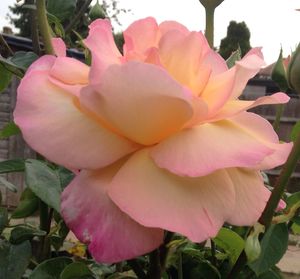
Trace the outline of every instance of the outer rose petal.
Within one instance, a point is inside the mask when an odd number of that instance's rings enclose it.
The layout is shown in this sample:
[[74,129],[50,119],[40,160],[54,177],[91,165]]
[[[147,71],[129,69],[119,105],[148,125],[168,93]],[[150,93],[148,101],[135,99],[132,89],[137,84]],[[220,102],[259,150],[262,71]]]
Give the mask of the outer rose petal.
[[136,21],[129,26],[123,33],[125,43],[123,47],[124,49],[124,55],[127,59],[132,58],[136,55],[142,57],[147,50],[152,47],[156,47],[159,37],[159,32],[157,23],[155,19],[151,17],[147,17],[147,18]]
[[228,223],[239,226],[246,226],[253,225],[259,218],[261,214],[264,209],[268,199],[270,195],[270,191],[264,186],[263,179],[258,171],[253,171],[244,169],[236,168],[228,169],[227,171],[233,181],[236,194],[235,196],[236,198],[235,207],[231,215],[227,220]]
[[66,55],[66,46],[64,42],[61,38],[53,38],[51,39],[52,45],[54,49],[55,54],[59,57],[65,57]]
[[135,153],[122,167],[113,179],[108,191],[109,196],[120,208],[135,220],[143,225],[151,227],[157,227],[182,234],[186,236],[193,241],[200,242],[216,235],[223,223],[225,219],[229,218],[234,205],[235,195],[232,182],[225,170],[218,171],[209,176],[195,178],[179,177],[157,167],[149,156],[147,148]]
[[112,66],[106,71],[102,77],[102,83],[95,87],[96,92],[92,90],[81,93],[81,100],[82,104],[92,111],[97,114],[117,131],[128,138],[140,144],[149,145],[159,142],[160,140],[181,129],[186,122],[192,117],[193,113],[191,102],[191,96],[161,68],[150,64],[145,64],[137,62],[129,62],[122,65],[116,65]]
[[88,37],[84,41],[87,47],[91,50],[92,54],[92,62],[90,76],[90,82],[97,85],[101,80],[101,76],[108,66],[112,64],[119,64],[121,61],[121,55],[115,44],[114,39],[112,33],[112,28],[110,22],[107,20],[97,19],[91,23],[89,27],[90,29]]
[[[219,169],[235,167],[245,167],[254,168],[266,158],[281,150],[281,146],[275,133],[269,123],[262,118],[251,113],[245,113],[234,118],[217,122],[204,124],[188,129],[182,131],[168,138],[152,148],[151,155],[157,165],[179,175],[185,175],[193,177],[206,175]],[[290,147],[286,145],[285,152],[281,152],[281,156],[272,162],[274,167],[282,164],[287,157]]]
[[24,138],[31,147],[52,161],[72,169],[91,168],[99,168],[109,164],[115,161],[121,157],[133,151],[136,147],[134,144],[123,138],[114,134],[102,127],[100,123],[81,112],[75,105],[76,98],[61,89],[53,84],[48,79],[48,72],[42,71],[33,71],[24,77],[18,89],[18,95],[16,107],[14,114],[15,121],[22,131]]
[[289,101],[290,97],[289,97],[284,93],[279,92],[274,94],[270,96],[267,96],[261,97],[253,101],[236,100],[228,101],[222,108],[219,112],[210,118],[205,120],[206,122],[210,122],[217,121],[221,119],[232,117],[237,114],[244,111],[248,110],[257,106],[263,105],[274,104],[281,104],[286,103]]
[[156,248],[162,243],[163,237],[163,231],[159,229],[144,227],[137,223],[122,211],[111,201],[106,192],[112,178],[118,169],[120,164],[116,164],[97,171],[82,171],[71,183],[64,191],[62,195],[62,214],[68,226],[82,242],[88,243],[89,250],[95,259],[100,262],[110,263],[117,262],[139,256],[149,252]]
[[66,84],[74,85],[75,84],[83,84],[83,85],[88,83],[89,67],[83,63],[73,58],[65,57],[58,57],[50,70],[50,75],[56,79]]
[[54,63],[57,58],[55,56],[51,55],[45,55],[38,59],[30,65],[26,72],[26,75],[29,75],[30,72],[35,71],[43,71],[50,70]]
[[159,29],[161,37],[162,36],[168,32],[168,31],[175,30],[179,31],[184,34],[188,34],[190,31],[183,25],[175,21],[163,21],[163,22],[159,24]]

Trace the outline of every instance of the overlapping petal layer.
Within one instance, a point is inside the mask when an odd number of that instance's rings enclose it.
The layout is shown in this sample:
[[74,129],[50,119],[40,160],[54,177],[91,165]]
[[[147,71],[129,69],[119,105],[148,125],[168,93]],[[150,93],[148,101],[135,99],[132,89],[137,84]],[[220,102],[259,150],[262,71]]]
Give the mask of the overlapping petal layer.
[[83,105],[97,114],[102,118],[119,133],[140,144],[149,145],[156,143],[173,133],[180,130],[183,126],[193,115],[193,111],[191,101],[191,97],[187,91],[170,77],[166,71],[153,65],[136,62],[130,62],[123,65],[116,65],[109,67],[102,77],[102,82],[97,86],[93,87],[89,90],[82,93],[80,98]]
[[62,195],[62,214],[67,225],[76,235],[79,240],[88,244],[89,251],[97,261],[107,263],[118,262],[127,259],[133,258],[151,251],[160,245],[163,240],[163,230],[154,228],[146,228],[136,222],[118,208],[110,199],[107,194],[107,189],[111,180],[119,168],[122,162],[117,162],[115,164],[97,171],[81,171],[71,183],[64,191]]
[[168,138],[152,148],[150,154],[159,167],[165,168],[172,172],[181,176],[189,176],[194,177],[206,175],[219,169],[235,167],[240,167],[255,168],[264,165],[264,168],[273,168],[284,163],[293,144],[287,143],[280,144],[278,138],[271,125],[266,120],[255,114],[245,112],[229,119],[200,125],[182,131]]
[[147,148],[137,152],[128,160],[114,177],[108,190],[108,193],[112,200],[125,212],[135,220],[143,225],[151,227],[158,227],[188,236],[191,240],[199,242],[216,235],[219,229],[227,218],[229,218],[235,204],[235,197],[234,186],[229,176],[225,170],[221,170],[209,176],[198,177],[196,178],[180,177],[172,174],[156,166],[150,157]]
[[114,162],[121,157],[135,150],[137,146],[124,138],[113,133],[103,127],[100,122],[83,113],[76,105],[76,98],[62,89],[50,82],[48,78],[48,71],[32,71],[22,79],[22,81],[18,89],[18,101],[14,113],[15,122],[21,127],[24,138],[36,151],[42,154],[47,158],[52,161],[72,169],[99,168]]

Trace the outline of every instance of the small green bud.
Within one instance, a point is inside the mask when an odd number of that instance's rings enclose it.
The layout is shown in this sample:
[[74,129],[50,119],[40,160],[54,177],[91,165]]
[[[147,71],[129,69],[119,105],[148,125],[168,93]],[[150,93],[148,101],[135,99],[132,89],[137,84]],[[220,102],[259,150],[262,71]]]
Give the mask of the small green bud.
[[260,233],[263,233],[265,229],[264,226],[258,223],[256,223],[253,230],[247,238],[246,240],[245,247],[245,252],[247,256],[248,262],[249,263],[250,263],[256,260],[259,256],[261,252],[261,248],[259,240],[259,237]]
[[273,68],[271,75],[272,80],[276,83],[281,91],[286,92],[289,87],[287,79],[287,75],[286,70],[283,59],[282,54],[282,50],[281,48],[280,53],[278,58]]
[[105,12],[102,7],[99,3],[98,0],[97,2],[91,9],[89,13],[89,16],[92,21],[93,21],[99,18],[103,19],[107,17],[106,16]]
[[299,44],[296,50],[292,55],[290,63],[288,69],[288,82],[291,88],[295,90],[299,95],[300,93],[300,44]]
[[207,9],[207,8],[214,9],[221,4],[224,0],[199,0],[202,5]]

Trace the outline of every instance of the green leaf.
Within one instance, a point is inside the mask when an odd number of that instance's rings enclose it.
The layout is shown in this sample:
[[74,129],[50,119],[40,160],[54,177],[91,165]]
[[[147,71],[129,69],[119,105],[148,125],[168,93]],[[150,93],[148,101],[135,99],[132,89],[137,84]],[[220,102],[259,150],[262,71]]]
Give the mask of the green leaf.
[[22,78],[24,75],[24,70],[19,67],[9,60],[9,58],[7,59],[0,56],[0,63],[5,69],[13,74],[15,74],[17,77]]
[[13,63],[13,65],[14,65],[21,69],[26,70],[33,62],[39,58],[34,52],[18,51],[11,57],[7,59]]
[[233,52],[230,56],[226,61],[226,65],[227,63],[228,68],[232,68],[235,64],[235,62],[241,60],[242,53],[241,50],[240,45],[237,50]]
[[31,256],[31,246],[29,241],[26,241],[18,245],[11,245],[7,240],[0,239],[0,274],[1,278],[6,279],[17,279],[21,278],[29,263]]
[[247,257],[248,263],[258,259],[261,252],[261,247],[259,239],[259,235],[265,231],[265,227],[259,223],[256,223],[253,228],[251,232],[248,236],[246,240],[245,247],[245,252]]
[[66,279],[93,278],[93,273],[87,266],[87,265],[81,262],[74,262],[65,267],[60,276],[60,279]]
[[300,192],[296,192],[292,194],[286,199],[285,203],[286,201],[286,206],[284,210],[285,211],[287,211],[297,203],[300,201]]
[[65,34],[63,26],[58,18],[54,15],[48,12],[47,15],[48,20],[49,24],[53,27],[55,34],[59,37],[64,38],[65,36]]
[[282,50],[281,48],[280,53],[278,58],[273,68],[271,75],[271,79],[277,84],[281,91],[282,91],[286,92],[289,87],[288,85],[287,76],[286,70],[283,63]]
[[25,178],[26,184],[35,194],[37,196],[44,202],[48,205],[53,208],[58,212],[60,212],[60,195],[62,191],[62,186],[60,177],[57,171],[49,166],[44,162],[32,159],[28,159],[25,163]]
[[51,259],[50,259],[43,262],[36,267],[30,275],[28,279],[42,279],[40,278],[47,279],[60,279],[60,275],[65,268],[67,266],[72,263],[71,259],[67,257],[59,257]]
[[218,234],[213,240],[217,246],[225,251],[229,256],[231,265],[234,265],[240,254],[244,248],[245,244],[245,241],[238,234],[231,230],[227,228],[221,228],[221,229]]
[[[196,249],[190,249],[182,251],[182,266],[183,278],[196,279],[208,279],[206,278],[214,279],[218,279],[222,278],[218,270],[208,261],[204,259],[201,259],[202,256],[200,251],[198,251],[198,255],[196,254],[195,253]],[[194,250],[191,255],[191,250]]]
[[21,132],[19,128],[14,122],[9,122],[11,123],[6,124],[0,132],[0,139],[4,139],[10,137],[10,136],[19,134]]
[[7,88],[11,81],[12,77],[12,73],[2,64],[0,64],[0,93],[1,93]]
[[17,207],[13,212],[11,216],[11,218],[17,219],[20,218],[25,218],[31,215],[38,209],[39,201],[38,197],[32,192],[30,188],[25,188],[21,195],[20,200]]
[[293,223],[291,227],[291,229],[294,235],[295,234],[300,235],[300,225],[296,223]]
[[27,240],[31,240],[34,236],[45,236],[46,234],[46,232],[38,229],[36,228],[25,226],[16,226],[11,232],[10,238],[9,241],[13,244],[18,244],[23,242]]
[[266,272],[265,272],[258,276],[258,279],[283,279],[283,278],[279,270],[277,270],[274,268],[275,269],[271,269]]
[[6,208],[0,207],[0,234],[1,234],[6,226],[7,226],[8,222],[8,212]]
[[299,136],[300,130],[300,121],[298,121],[293,127],[290,137],[293,142],[295,142],[297,138],[298,134]]
[[261,245],[261,254],[257,260],[249,264],[249,267],[258,275],[259,275],[269,270],[273,266],[281,259],[285,252],[287,248],[288,244],[288,231],[286,223],[280,223],[282,224],[271,225],[265,234],[262,240]]
[[47,11],[58,18],[61,21],[65,21],[63,20],[68,19],[73,16],[76,8],[77,0],[63,0],[65,1],[57,0],[48,0],[47,3]]
[[99,18],[104,19],[106,16],[105,12],[102,7],[99,3],[98,0],[95,5],[90,9],[89,16],[92,21],[93,21]]
[[0,184],[7,188],[9,190],[16,193],[17,191],[17,187],[3,177],[1,175],[0,178]]
[[25,170],[25,160],[23,159],[13,159],[15,160],[11,160],[1,161],[0,164],[0,174],[15,172],[21,172]]

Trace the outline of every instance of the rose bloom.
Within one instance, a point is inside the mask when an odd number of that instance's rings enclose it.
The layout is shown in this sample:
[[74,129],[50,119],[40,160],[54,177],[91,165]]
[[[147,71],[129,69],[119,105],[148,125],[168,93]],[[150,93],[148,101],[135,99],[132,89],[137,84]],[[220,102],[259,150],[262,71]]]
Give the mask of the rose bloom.
[[271,125],[263,118],[246,110],[259,105],[285,103],[290,99],[284,94],[278,93],[251,101],[243,101],[238,99],[250,78],[254,76],[264,64],[260,48],[253,49],[230,69],[219,55],[211,49],[202,33],[190,31],[182,25],[173,21],[165,21],[158,25],[152,17],[133,22],[124,33],[125,42],[122,55],[115,46],[110,23],[106,20],[96,20],[90,26],[89,36],[83,42],[92,53],[92,62],[90,67],[74,59],[65,56],[66,51],[64,43],[59,39],[52,40],[56,55],[45,55],[32,64],[20,84],[14,118],[28,144],[48,159],[67,168],[81,170],[62,194],[61,212],[66,223],[81,241],[86,243],[95,260],[108,263],[136,257],[157,248],[163,241],[164,229],[184,235],[194,242],[201,242],[216,235],[224,222],[239,226],[254,224],[262,213],[270,194],[264,184],[259,171],[272,168],[284,163],[291,149],[291,143],[280,143]]

